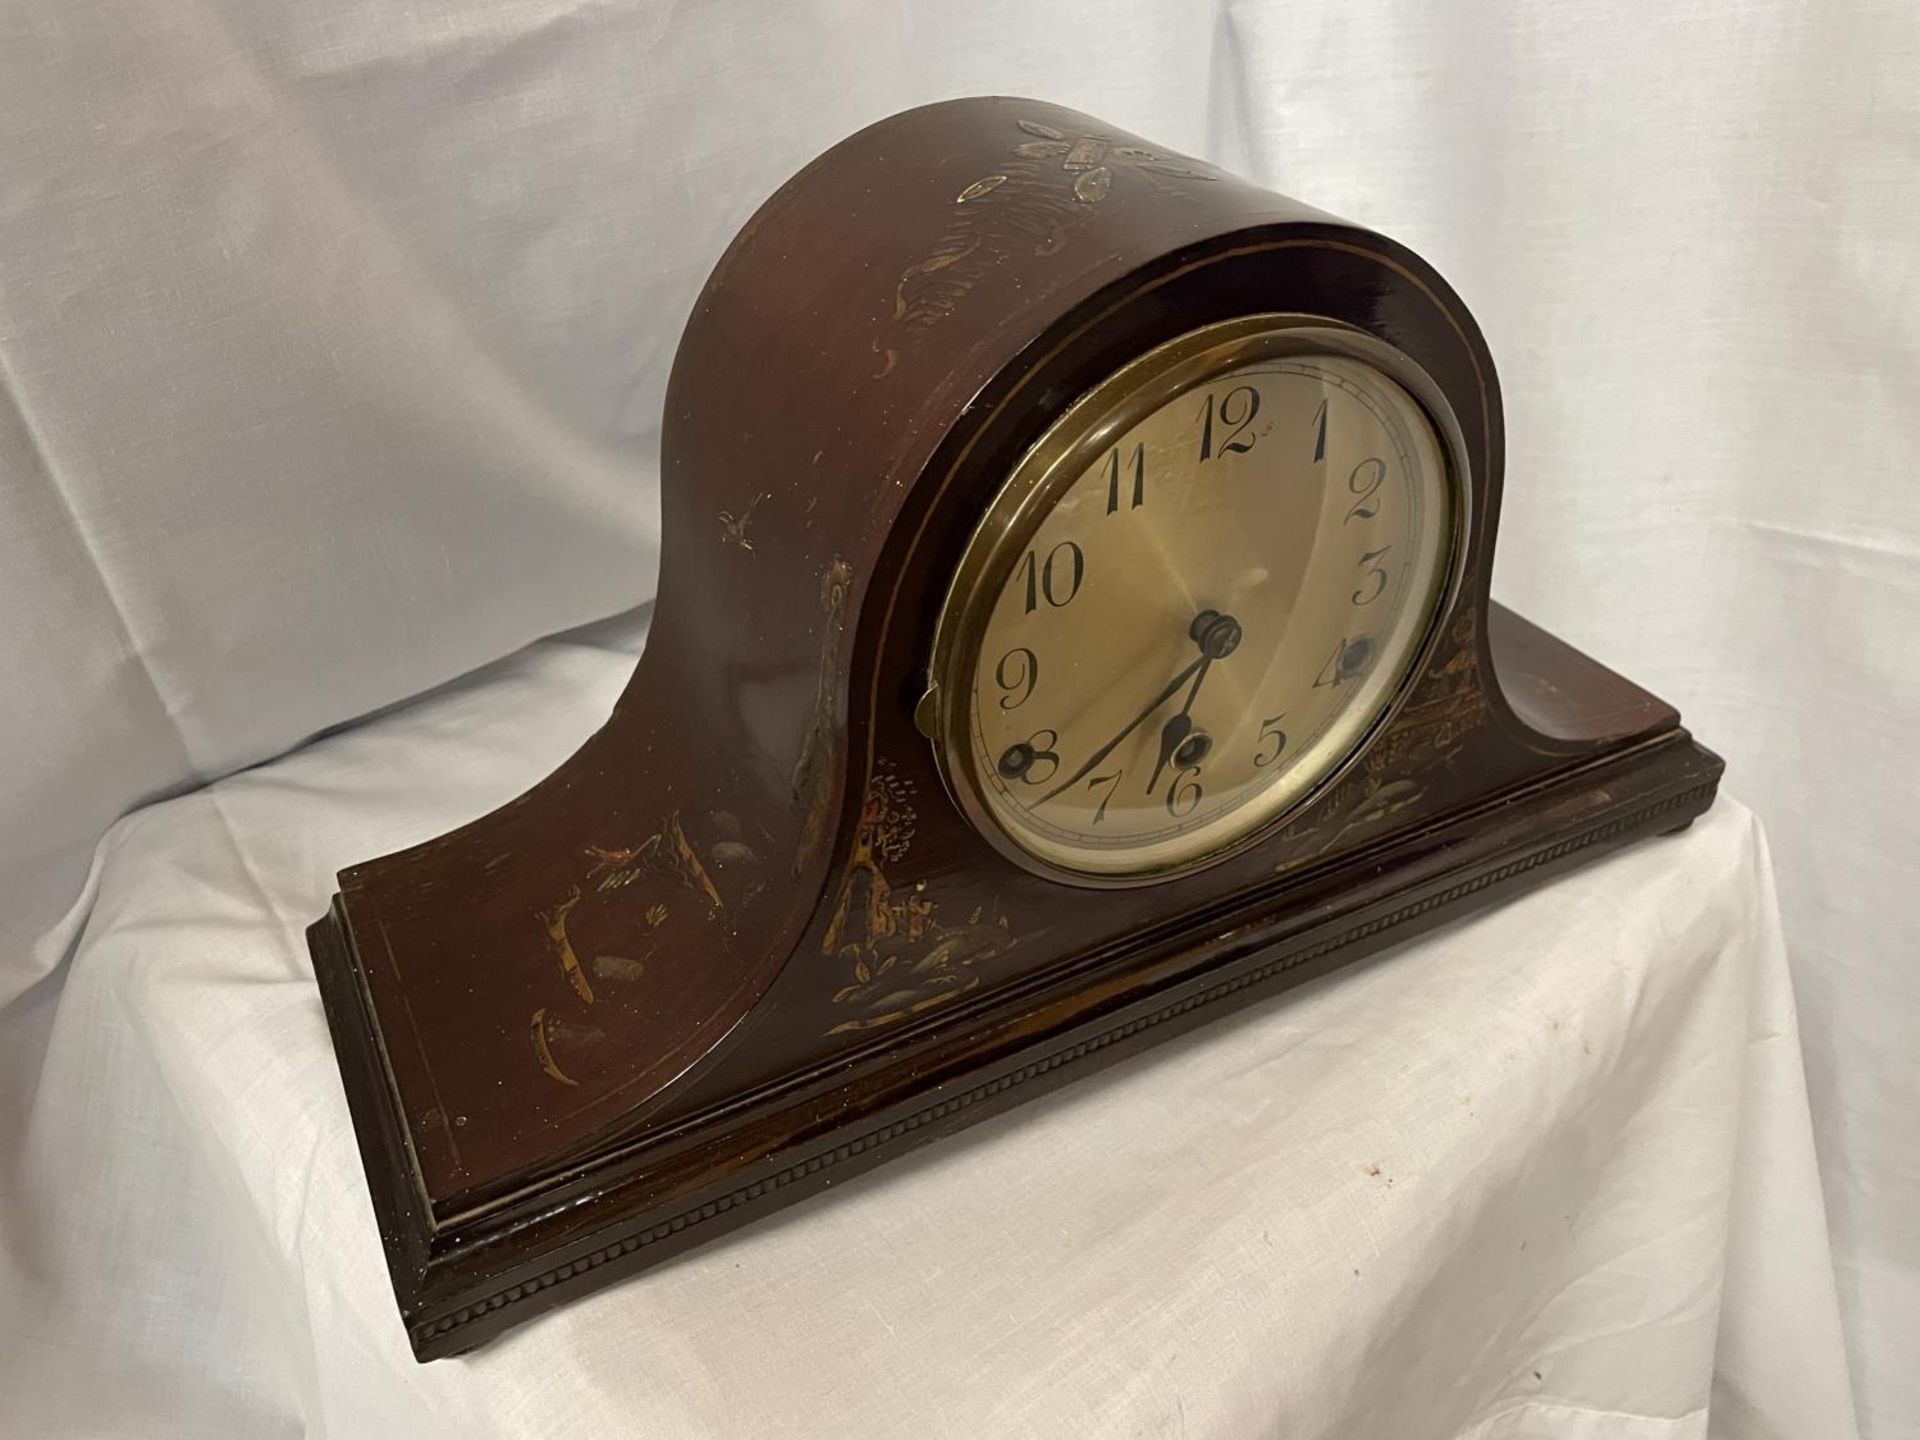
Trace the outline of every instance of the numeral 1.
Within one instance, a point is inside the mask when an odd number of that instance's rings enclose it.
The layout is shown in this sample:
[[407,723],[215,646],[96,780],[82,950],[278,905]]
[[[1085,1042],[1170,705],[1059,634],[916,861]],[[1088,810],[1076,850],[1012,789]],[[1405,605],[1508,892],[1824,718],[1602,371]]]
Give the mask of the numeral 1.
[[[1110,452],[1108,463],[1108,496],[1106,513],[1110,515],[1116,513],[1120,507],[1122,463],[1118,446]],[[1144,503],[1144,442],[1136,442],[1131,458],[1132,476],[1132,495],[1130,508],[1138,508]]]

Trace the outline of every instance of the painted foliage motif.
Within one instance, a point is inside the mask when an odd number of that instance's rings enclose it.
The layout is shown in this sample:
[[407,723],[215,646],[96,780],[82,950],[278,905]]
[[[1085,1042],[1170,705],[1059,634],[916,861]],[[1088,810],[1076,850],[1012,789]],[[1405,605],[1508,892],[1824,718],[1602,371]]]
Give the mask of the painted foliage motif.
[[1064,251],[1073,232],[1088,221],[1129,177],[1165,189],[1177,189],[1171,182],[1219,180],[1221,174],[1203,162],[1138,146],[1101,134],[1072,134],[1030,117],[1016,122],[1024,135],[995,170],[967,184],[953,199],[948,225],[935,245],[898,275],[889,314],[872,346],[881,361],[877,377],[892,372],[904,345],[944,320],[981,279],[1022,251],[1046,258]]
[[761,855],[733,816],[719,811],[707,817],[706,838],[696,845],[677,810],[665,817],[655,831],[629,846],[584,846],[579,879],[557,903],[537,916],[546,940],[547,961],[560,984],[550,1001],[533,1012],[529,1022],[532,1055],[540,1070],[555,1083],[576,1088],[620,1057],[608,1054],[607,1029],[597,1018],[606,1005],[644,999],[653,1014],[675,1014],[674,1001],[705,985],[700,969],[680,962],[710,946],[714,928],[726,933],[730,917],[760,888]]
[[1455,618],[1440,656],[1429,665],[1426,685],[1369,747],[1363,758],[1296,822],[1283,828],[1273,842],[1282,857],[1276,868],[1281,871],[1372,838],[1384,822],[1420,803],[1428,792],[1428,776],[1451,769],[1471,735],[1486,724],[1487,702],[1478,678],[1478,628],[1470,608]]
[[923,880],[897,889],[886,872],[905,859],[915,834],[914,783],[882,765],[867,787],[849,861],[821,945],[822,953],[844,963],[849,979],[833,995],[833,1003],[848,1013],[827,1032],[834,1034],[885,1026],[949,1003],[978,985],[977,963],[1012,951],[1025,938],[1012,933],[1006,915],[980,905],[958,924],[948,921]]

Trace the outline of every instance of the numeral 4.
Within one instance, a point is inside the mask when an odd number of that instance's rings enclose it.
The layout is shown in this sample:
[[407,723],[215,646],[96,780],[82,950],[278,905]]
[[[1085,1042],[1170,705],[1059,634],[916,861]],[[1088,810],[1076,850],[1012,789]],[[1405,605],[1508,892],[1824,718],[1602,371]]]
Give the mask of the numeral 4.
[[1313,684],[1313,689],[1334,686],[1355,678],[1364,672],[1372,654],[1373,641],[1365,636],[1341,640],[1322,667]]

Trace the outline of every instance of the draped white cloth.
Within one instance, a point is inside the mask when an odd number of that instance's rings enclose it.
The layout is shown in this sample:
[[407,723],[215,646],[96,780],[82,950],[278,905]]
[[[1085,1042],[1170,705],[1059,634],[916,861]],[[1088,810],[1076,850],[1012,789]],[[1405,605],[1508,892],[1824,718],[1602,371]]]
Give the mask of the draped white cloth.
[[[297,924],[318,911],[330,870],[504,799],[591,729],[618,679],[610,662],[569,693],[542,650],[459,700],[551,679],[556,696],[518,709],[524,741],[464,710],[458,760],[422,736],[383,801],[351,732],[210,791],[195,788],[652,591],[658,407],[676,335],[708,265],[761,198],[821,147],[892,109],[964,92],[1056,98],[1397,236],[1433,260],[1480,317],[1503,373],[1511,455],[1495,588],[1506,600],[1679,704],[1772,836],[1860,1431],[1879,1440],[1920,1427],[1920,1132],[1912,1124],[1920,847],[1909,730],[1920,711],[1920,494],[1903,469],[1919,438],[1919,23],[1906,5],[1775,0],[1374,3],[645,3],[641,0],[65,0],[0,0],[0,1119],[0,1422],[52,1415],[80,1434],[350,1429],[380,1398],[498,1422],[645,1410],[644,1365],[611,1376],[573,1319],[538,1354],[567,1384],[610,1386],[604,1402],[514,1390],[492,1352],[463,1369],[399,1370],[336,1099],[320,1057]],[[1384,1408],[1409,1384],[1377,1368],[1406,1349],[1327,1351],[1317,1380],[1293,1316],[1361,1345],[1427,1325],[1444,1369],[1466,1342],[1416,1283],[1479,1232],[1438,1218],[1387,1300],[1319,1312],[1256,1266],[1243,1293],[1194,1260],[1242,1328],[1179,1312],[1225,1349],[1170,1390],[1126,1343],[1167,1342],[1140,1291],[1126,1327],[1100,1322],[1102,1394],[1015,1322],[960,1334],[922,1301],[864,1324],[813,1317],[866,1365],[858,1404],[910,1403],[931,1367],[953,1365],[939,1413],[994,1421],[1057,1381],[1065,1424],[1154,1423],[1153,1397],[1177,1393],[1189,1427],[1399,1421],[1311,1386],[1361,1387]],[[1829,1393],[1819,1266],[1799,1252],[1821,1221],[1797,1183],[1786,1041],[1737,1086],[1782,1167],[1739,1168],[1720,1131],[1729,1284],[1720,1324],[1726,1424],[1797,1436],[1847,1434]],[[1268,1033],[1261,1021],[1020,1119],[867,1188],[824,1223],[941,1228],[969,1287],[1000,1251],[933,1190],[888,1220],[870,1211],[1043,1132],[1072,1159],[1067,1113],[1133,1094],[1149,1111],[1176,1070]],[[1758,1015],[1788,1013],[1755,834],[1732,808],[1667,855],[1723,903],[1714,961],[1680,948]],[[736,1326],[802,1395],[855,1373],[847,1355],[806,1364],[792,1299],[744,1258]],[[693,1332],[661,1340],[706,1399],[660,1422],[720,1425],[744,1373]],[[658,1286],[580,1313],[645,1330],[699,1320]],[[1064,1327],[1070,1300],[1112,1319],[1027,1237],[1005,1252],[1051,1284],[1047,1325]],[[1525,984],[1568,984],[1554,921],[1511,951]],[[1744,1278],[1788,1285],[1776,1335],[1733,1327]],[[1446,1371],[1448,1401],[1403,1434],[1450,1434],[1484,1413]],[[999,1347],[1030,1362],[994,1399],[958,1379]],[[223,817],[253,785],[313,784],[244,827]],[[1399,960],[1317,998],[1369,994],[1391,1022]],[[1543,1393],[1605,1412],[1604,1388],[1543,1368]],[[1406,1240],[1344,1189],[1337,1213],[1386,1245]],[[1400,1061],[1416,1076],[1455,1053],[1421,1029]],[[1487,1433],[1579,1433],[1521,1407]],[[1551,1087],[1528,1100],[1532,1145],[1553,1143]],[[1312,1090],[1328,1128],[1358,1116],[1329,1081]],[[1299,1016],[1282,1006],[1269,1040],[1292,1055]],[[951,1355],[890,1348],[888,1325]],[[1701,1036],[1700,1066],[1741,1069]]]
[[543,644],[467,685],[129,818],[104,843],[91,916],[59,997],[23,1153],[39,1202],[21,1213],[31,1262],[14,1271],[0,1430],[10,1434],[554,1437],[598,1435],[1037,1436],[1142,1435],[1597,1440],[1850,1435],[1850,1405],[1794,1021],[1764,842],[1751,814],[1729,799],[1681,838],[1658,840],[1340,978],[1224,1021],[529,1325],[465,1358],[417,1367],[394,1308],[300,928],[324,905],[332,868],[441,830],[543,773],[610,704],[631,664],[624,634]]

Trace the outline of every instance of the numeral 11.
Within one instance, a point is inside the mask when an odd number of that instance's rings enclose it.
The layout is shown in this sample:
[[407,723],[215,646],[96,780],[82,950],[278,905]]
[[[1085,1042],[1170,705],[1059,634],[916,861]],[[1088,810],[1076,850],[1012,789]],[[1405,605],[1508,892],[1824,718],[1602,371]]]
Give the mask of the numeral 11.
[[[1122,464],[1119,448],[1115,447],[1110,453],[1108,463],[1108,492],[1106,514],[1115,514],[1120,508]],[[1131,455],[1132,481],[1131,508],[1138,508],[1144,503],[1144,442],[1137,442]]]

